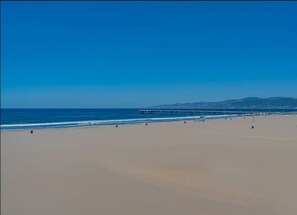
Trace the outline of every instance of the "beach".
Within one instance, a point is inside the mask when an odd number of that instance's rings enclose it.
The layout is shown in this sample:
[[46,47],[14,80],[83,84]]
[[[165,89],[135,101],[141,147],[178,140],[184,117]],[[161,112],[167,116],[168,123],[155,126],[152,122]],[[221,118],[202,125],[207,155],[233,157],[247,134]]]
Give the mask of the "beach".
[[1,215],[51,215],[66,214],[79,215],[83,214],[122,215],[149,215],[153,214],[172,215],[194,215],[198,214],[209,215],[233,214],[248,215],[269,215],[278,214],[295,215],[297,211],[297,115],[274,115],[276,116],[239,117],[201,121],[186,121],[131,124],[115,126],[115,125],[69,128],[35,129],[32,135],[29,130],[13,130],[1,131]]

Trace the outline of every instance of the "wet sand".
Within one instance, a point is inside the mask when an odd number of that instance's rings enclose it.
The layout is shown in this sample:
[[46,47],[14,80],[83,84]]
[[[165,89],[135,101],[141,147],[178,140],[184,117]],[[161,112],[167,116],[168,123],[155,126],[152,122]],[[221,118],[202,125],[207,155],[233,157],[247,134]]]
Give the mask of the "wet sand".
[[53,129],[39,129],[30,134],[30,130],[8,131],[1,131],[1,215],[47,215],[52,214],[93,215],[149,215],[153,214],[172,215],[194,215],[198,214],[209,215],[233,214],[248,215],[269,215],[278,214],[295,215],[297,211],[297,115],[289,116],[269,116],[239,118],[212,120],[201,122],[173,122],[146,124],[111,126]]

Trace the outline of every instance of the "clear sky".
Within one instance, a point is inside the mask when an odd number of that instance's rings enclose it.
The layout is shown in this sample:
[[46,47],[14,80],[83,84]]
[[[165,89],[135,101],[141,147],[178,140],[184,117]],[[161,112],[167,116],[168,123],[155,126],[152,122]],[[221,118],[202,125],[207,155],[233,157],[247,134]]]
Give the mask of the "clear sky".
[[2,107],[91,107],[143,107],[158,104],[184,102],[210,101],[253,96],[261,97],[280,96],[297,97],[297,2],[87,2],[1,2],[1,99]]

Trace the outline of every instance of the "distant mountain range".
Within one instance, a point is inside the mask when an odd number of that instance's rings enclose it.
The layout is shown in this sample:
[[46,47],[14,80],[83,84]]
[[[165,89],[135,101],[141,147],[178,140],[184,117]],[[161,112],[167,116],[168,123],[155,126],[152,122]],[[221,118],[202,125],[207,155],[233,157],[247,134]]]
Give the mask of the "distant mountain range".
[[294,109],[295,107],[297,110],[297,99],[295,98],[279,97],[263,98],[251,97],[246,97],[248,98],[239,99],[235,99],[213,102],[205,102],[185,103],[167,104],[150,107],[151,108],[172,108],[187,109],[202,108],[206,109],[209,108],[223,108],[234,109],[247,108],[264,109],[269,108],[273,109],[282,108],[290,108]]

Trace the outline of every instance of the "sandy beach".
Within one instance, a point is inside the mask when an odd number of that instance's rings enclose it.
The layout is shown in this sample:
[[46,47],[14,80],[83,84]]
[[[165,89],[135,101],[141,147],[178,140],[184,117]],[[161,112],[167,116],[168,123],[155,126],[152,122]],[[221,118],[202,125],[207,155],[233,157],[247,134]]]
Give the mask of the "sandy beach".
[[90,215],[150,215],[154,214],[171,215],[223,215],[269,215],[278,214],[295,215],[297,211],[297,115],[289,116],[265,116],[240,118],[211,120],[203,122],[186,121],[146,124],[110,126],[34,130],[32,135],[29,130],[1,131],[1,215],[64,215],[68,214],[77,215],[85,214]]

